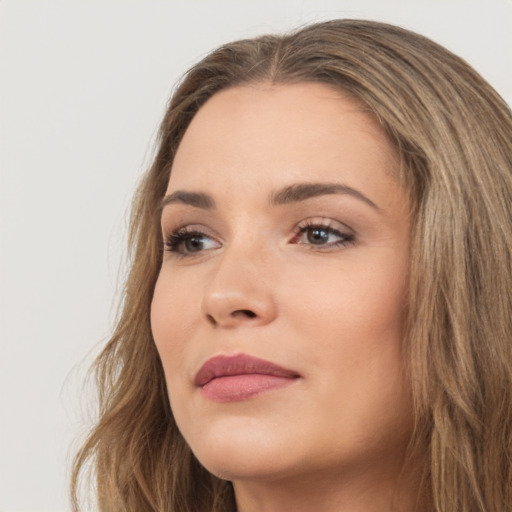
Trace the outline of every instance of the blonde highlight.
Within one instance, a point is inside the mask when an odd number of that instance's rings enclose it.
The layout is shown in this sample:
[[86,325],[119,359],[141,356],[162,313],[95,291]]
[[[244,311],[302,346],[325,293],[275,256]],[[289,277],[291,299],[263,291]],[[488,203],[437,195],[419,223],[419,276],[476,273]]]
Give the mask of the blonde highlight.
[[216,50],[192,68],[175,91],[160,128],[157,154],[134,199],[129,240],[131,268],[125,285],[123,307],[116,329],[94,366],[100,406],[99,420],[76,458],[72,478],[73,511],[79,511],[78,486],[88,462],[92,460],[99,511],[104,512],[136,511],[227,512],[236,509],[231,484],[209,474],[197,461],[183,439],[173,419],[161,365],[151,334],[150,306],[162,256],[158,214],[175,153],[190,121],[205,102],[220,90],[242,84],[316,82],[326,83],[358,99],[381,123],[401,155],[400,179],[410,193],[414,215],[405,354],[416,414],[416,429],[409,456],[424,458],[423,492],[428,498],[433,512],[500,512],[510,509],[512,494],[512,114],[503,100],[475,71],[461,59],[426,38],[394,26],[361,20],[335,20],[310,26],[284,36],[268,36],[231,43]]

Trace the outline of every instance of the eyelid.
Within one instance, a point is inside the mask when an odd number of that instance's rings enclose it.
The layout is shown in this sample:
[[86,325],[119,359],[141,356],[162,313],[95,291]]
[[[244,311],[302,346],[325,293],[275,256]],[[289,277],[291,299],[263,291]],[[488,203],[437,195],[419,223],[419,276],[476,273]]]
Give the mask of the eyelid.
[[[299,222],[294,229],[294,236],[291,240],[298,245],[303,245],[308,247],[308,249],[319,251],[326,251],[355,244],[356,235],[355,231],[347,225],[331,218],[319,217],[312,217]],[[331,234],[340,237],[338,241],[322,244],[309,243],[296,241],[302,236],[307,233],[308,229],[319,228],[325,230]]]
[[192,239],[195,235],[200,237],[204,237],[212,241],[220,247],[221,243],[216,235],[211,232],[211,230],[200,224],[185,224],[171,229],[163,229],[162,233],[164,245],[164,250],[177,258],[184,258],[198,256],[218,247],[212,247],[195,251],[178,250],[179,245]]
[[197,231],[211,238],[219,238],[215,231],[196,218],[192,219],[187,215],[171,215],[167,216],[162,215],[161,222],[161,232],[164,240],[173,234],[182,231],[193,232]]
[[299,222],[294,228],[294,232],[297,233],[306,228],[311,227],[320,226],[326,228],[330,228],[334,230],[339,231],[347,232],[347,234],[355,235],[356,234],[355,230],[348,225],[340,221],[327,217],[310,217]]
[[[355,244],[355,231],[346,224],[330,217],[309,217],[299,222],[294,226],[292,238],[288,242],[306,247],[311,250],[327,251]],[[216,233],[202,223],[188,223],[178,223],[173,227],[163,225],[162,230],[164,250],[175,258],[189,258],[198,257],[221,247],[223,243]],[[329,235],[324,243],[317,243],[309,237],[309,232],[306,240],[301,241],[308,231],[314,228],[324,229]]]

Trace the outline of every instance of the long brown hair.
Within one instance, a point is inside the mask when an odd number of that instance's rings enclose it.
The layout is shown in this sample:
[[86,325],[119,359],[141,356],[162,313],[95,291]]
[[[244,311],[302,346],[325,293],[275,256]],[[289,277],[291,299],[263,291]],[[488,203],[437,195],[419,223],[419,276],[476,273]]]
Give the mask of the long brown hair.
[[162,367],[150,332],[150,305],[163,254],[158,214],[176,150],[190,121],[205,102],[220,89],[256,82],[280,83],[317,82],[330,84],[359,99],[379,120],[401,154],[400,178],[414,202],[408,326],[404,350],[414,401],[417,427],[410,446],[422,448],[425,489],[433,510],[447,512],[501,512],[512,509],[512,114],[503,100],[467,63],[430,40],[400,28],[375,22],[355,20],[334,20],[305,27],[291,34],[238,41],[219,48],[192,68],[176,90],[161,125],[157,154],[134,199],[129,242],[131,269],[125,286],[123,308],[112,338],[95,363],[100,409],[98,421],[75,460],[72,481],[73,510],[79,510],[77,491],[86,466],[93,471],[99,511],[226,512],[235,508],[231,485],[209,474],[196,460],[177,429],[170,409]]

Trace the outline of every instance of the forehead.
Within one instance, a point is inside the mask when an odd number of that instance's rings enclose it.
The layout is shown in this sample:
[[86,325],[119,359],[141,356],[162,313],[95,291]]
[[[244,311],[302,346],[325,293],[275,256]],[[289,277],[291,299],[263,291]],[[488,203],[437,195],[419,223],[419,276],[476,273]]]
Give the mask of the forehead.
[[291,181],[331,180],[338,177],[346,181],[357,179],[362,184],[369,184],[383,174],[394,174],[398,164],[396,151],[376,119],[360,102],[325,84],[313,83],[293,84],[258,84],[235,87],[221,91],[208,100],[192,120],[180,144],[172,168],[168,190],[190,186],[222,184],[254,186],[258,182],[266,183],[270,181],[279,186]]

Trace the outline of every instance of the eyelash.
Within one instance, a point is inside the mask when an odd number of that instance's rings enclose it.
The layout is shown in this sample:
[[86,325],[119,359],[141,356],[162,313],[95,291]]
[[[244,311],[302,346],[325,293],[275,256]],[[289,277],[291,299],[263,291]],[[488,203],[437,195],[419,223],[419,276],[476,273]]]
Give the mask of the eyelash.
[[[310,231],[315,229],[323,231],[328,235],[335,235],[341,239],[338,241],[325,244],[319,244],[309,243],[310,249],[319,251],[323,250],[327,250],[339,247],[346,247],[355,244],[355,238],[354,233],[344,232],[332,225],[330,220],[316,221],[318,220],[309,219],[308,220],[298,225],[294,230],[295,235],[294,240]],[[294,242],[297,243],[304,243],[302,242]]]
[[[335,248],[349,246],[355,244],[355,236],[351,233],[344,232],[332,226],[330,221],[318,221],[310,219],[298,225],[294,230],[294,236],[292,240],[297,244],[308,245],[311,250],[323,251]],[[198,229],[186,226],[180,228],[166,236],[164,242],[165,250],[172,253],[177,257],[189,257],[204,252],[205,249],[189,252],[180,248],[180,246],[195,237],[210,239],[217,243],[210,235]],[[325,232],[329,236],[333,235],[341,239],[337,241],[324,244],[318,244],[302,242],[297,241],[301,236],[314,229]]]
[[[192,228],[188,226],[186,226],[176,230],[165,237],[165,250],[172,253],[178,257],[186,257],[191,255],[191,253],[180,250],[180,245],[194,238],[195,236],[200,237],[206,237],[212,239],[208,234],[197,229]],[[197,251],[198,253],[203,251]]]

